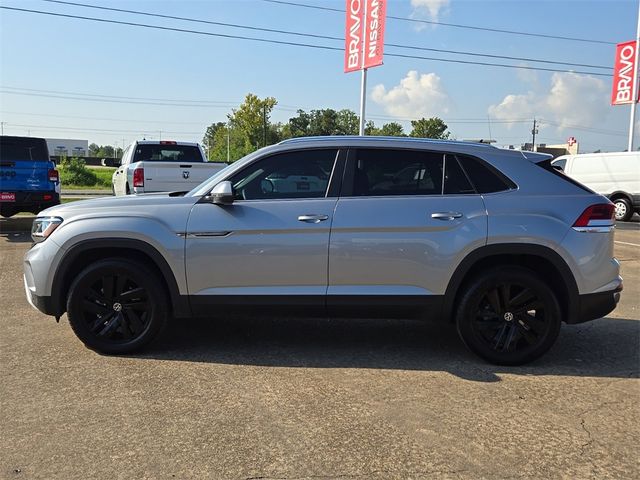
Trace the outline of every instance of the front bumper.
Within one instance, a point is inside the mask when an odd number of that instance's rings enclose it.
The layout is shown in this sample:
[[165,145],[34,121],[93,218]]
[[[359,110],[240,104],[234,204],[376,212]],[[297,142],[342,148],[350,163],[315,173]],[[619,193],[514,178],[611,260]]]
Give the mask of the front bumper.
[[27,276],[25,275],[23,276],[25,291],[28,303],[34,308],[47,315],[56,315],[53,307],[52,296],[40,296],[36,295],[28,283]]

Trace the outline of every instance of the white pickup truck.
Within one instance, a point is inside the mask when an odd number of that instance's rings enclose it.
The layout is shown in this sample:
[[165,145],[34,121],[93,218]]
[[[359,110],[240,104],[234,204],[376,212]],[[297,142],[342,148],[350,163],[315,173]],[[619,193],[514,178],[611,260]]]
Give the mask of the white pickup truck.
[[202,148],[197,143],[168,141],[143,141],[135,141],[124,150],[120,165],[114,173],[112,179],[112,187],[114,195],[118,196],[132,194],[159,192],[188,191],[225,167],[226,163],[212,162],[206,162]]

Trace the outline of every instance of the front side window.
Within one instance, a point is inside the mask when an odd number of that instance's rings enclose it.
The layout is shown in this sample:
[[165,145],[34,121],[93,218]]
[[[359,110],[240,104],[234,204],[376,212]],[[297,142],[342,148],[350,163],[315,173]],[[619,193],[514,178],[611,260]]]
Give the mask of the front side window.
[[239,172],[230,179],[233,186],[236,199],[243,200],[306,198],[321,198],[326,196],[330,178],[338,153],[336,149],[324,149],[322,150],[303,150],[278,154],[259,160]]

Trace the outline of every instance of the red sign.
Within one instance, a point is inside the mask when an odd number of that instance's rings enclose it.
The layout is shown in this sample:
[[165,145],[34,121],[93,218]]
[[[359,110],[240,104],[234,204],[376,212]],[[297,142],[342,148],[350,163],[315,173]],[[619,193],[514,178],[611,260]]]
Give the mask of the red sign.
[[5,202],[15,202],[15,193],[11,192],[1,192],[0,195],[0,201]]
[[346,0],[346,19],[345,42],[345,56],[344,69],[345,73],[351,72],[361,69],[363,64],[362,52],[363,32],[364,2],[367,0]]
[[[612,105],[632,104],[632,99],[633,82],[638,67],[635,65],[636,41],[630,41],[628,42],[617,44],[614,69],[613,85],[611,101]],[[636,102],[639,100],[636,97]]]
[[576,142],[577,144],[576,138],[572,136],[573,137],[569,137],[567,141],[568,146],[573,146]]
[[345,58],[344,67],[345,73],[381,65],[383,61],[383,54],[386,11],[386,0],[346,0]]
[[365,29],[365,55],[364,68],[374,67],[383,64],[384,37],[386,13],[386,0],[367,0],[366,20]]

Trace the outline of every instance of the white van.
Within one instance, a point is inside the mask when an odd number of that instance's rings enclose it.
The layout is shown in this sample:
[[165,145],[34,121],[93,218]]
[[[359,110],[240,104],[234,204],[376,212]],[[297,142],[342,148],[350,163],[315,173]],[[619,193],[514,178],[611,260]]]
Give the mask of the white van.
[[561,156],[552,161],[552,165],[579,182],[598,193],[605,195],[615,204],[615,212],[616,220],[627,221],[632,217],[634,211],[640,213],[640,152],[614,152],[612,153],[601,153],[570,155]]

